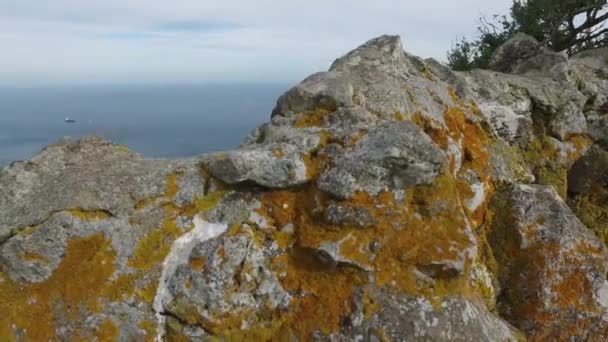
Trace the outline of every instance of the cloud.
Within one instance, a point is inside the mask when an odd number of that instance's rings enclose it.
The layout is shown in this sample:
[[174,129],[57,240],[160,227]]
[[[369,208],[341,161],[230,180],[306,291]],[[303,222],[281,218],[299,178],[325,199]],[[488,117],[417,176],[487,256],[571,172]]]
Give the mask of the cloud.
[[308,0],[279,1],[273,0],[232,0],[214,1],[184,0],[173,2],[162,0],[56,0],[52,1],[26,0],[0,0],[0,41],[4,47],[0,58],[0,72],[5,83],[125,81],[151,82],[210,81],[282,81],[295,82],[313,72],[327,69],[333,60],[369,39],[380,34],[401,34],[407,52],[426,57],[444,58],[445,52],[457,37],[474,34],[477,19],[481,14],[507,13],[511,0],[486,0],[481,7],[478,0],[427,0],[422,2],[410,0],[334,0],[330,1]]
[[156,26],[156,29],[163,31],[188,32],[199,32],[222,31],[236,29],[242,26],[238,24],[225,21],[211,20],[179,20],[177,21],[171,21],[165,22]]

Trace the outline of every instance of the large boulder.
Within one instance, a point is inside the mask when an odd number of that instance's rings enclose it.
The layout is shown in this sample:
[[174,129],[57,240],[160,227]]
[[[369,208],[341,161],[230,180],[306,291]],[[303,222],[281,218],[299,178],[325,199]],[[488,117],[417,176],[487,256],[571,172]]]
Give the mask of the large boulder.
[[603,341],[608,337],[608,282],[605,275],[608,270],[608,252],[602,241],[585,227],[551,187],[532,185],[515,184],[500,192],[493,201],[497,215],[490,241],[499,265],[499,278],[503,291],[500,297],[499,307],[503,316],[533,339],[548,340],[562,340],[569,339]]
[[7,340],[174,341],[440,341],[607,340],[608,258],[604,244],[608,239],[608,177],[606,169],[608,83],[605,50],[589,51],[568,59],[545,49],[532,39],[519,34],[498,50],[493,60],[496,70],[453,71],[433,59],[422,60],[405,52],[398,36],[380,36],[337,59],[328,70],[308,77],[279,98],[268,122],[253,130],[238,149],[179,160],[148,160],[120,146],[95,137],[53,144],[29,161],[14,163],[0,170],[0,333]]
[[405,187],[431,183],[439,174],[444,164],[445,158],[444,152],[417,126],[408,122],[402,123],[389,123],[380,125],[367,133],[360,141],[333,160],[332,165],[320,177],[318,183],[319,188],[335,196],[343,198],[351,196],[357,191],[362,191],[375,195],[382,191],[403,189]]
[[519,32],[495,50],[490,59],[490,65],[491,69],[501,72],[520,74],[530,71],[539,70],[547,72],[559,65],[568,62],[568,57],[563,53],[557,53],[552,51],[538,42],[535,38],[524,33]]

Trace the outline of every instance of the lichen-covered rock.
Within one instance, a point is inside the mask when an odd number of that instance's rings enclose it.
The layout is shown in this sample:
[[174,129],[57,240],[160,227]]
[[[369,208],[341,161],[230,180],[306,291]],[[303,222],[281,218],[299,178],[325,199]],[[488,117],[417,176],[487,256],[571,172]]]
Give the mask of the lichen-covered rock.
[[328,222],[335,225],[352,226],[362,228],[368,227],[375,222],[367,208],[363,207],[354,207],[346,205],[334,204],[328,204],[324,211],[324,219]]
[[568,192],[575,194],[585,194],[589,192],[594,184],[600,180],[608,171],[608,152],[607,152],[596,145],[593,145],[572,167],[569,171],[568,176]]
[[580,105],[569,103],[555,114],[550,120],[549,127],[553,134],[562,141],[566,141],[570,136],[582,134],[587,131],[587,122]]
[[[340,332],[319,340],[335,341],[374,340],[381,341],[385,339],[392,341],[521,341],[524,337],[514,328],[486,309],[484,305],[463,297],[446,299],[438,303],[433,303],[423,297],[398,295],[376,289],[369,289],[365,291],[359,291],[355,296],[355,312],[346,320]],[[375,309],[371,312],[364,312],[364,302],[372,302]]]
[[2,242],[0,246],[0,308],[6,313],[0,320],[0,336],[19,336],[18,340],[69,340],[79,336],[84,339],[113,340],[115,335],[135,339],[152,338],[156,335],[155,318],[152,303],[164,258],[174,239],[191,228],[193,214],[205,208],[205,177],[195,160],[168,161],[143,159],[123,147],[97,138],[87,138],[77,141],[62,141],[47,148],[30,161],[14,163],[0,172],[0,193]]
[[318,184],[320,189],[341,198],[351,197],[356,191],[363,191],[376,196],[381,191],[396,190],[415,185],[431,183],[439,174],[443,166],[445,158],[444,154],[426,134],[417,126],[408,122],[383,124],[368,131],[367,135],[351,148],[343,152],[341,156],[333,160],[332,166],[320,176]]
[[516,184],[501,192],[494,200],[494,209],[497,213],[490,241],[499,265],[499,277],[502,289],[499,305],[501,312],[512,324],[521,329],[531,338],[541,340],[556,340],[573,339],[602,341],[608,338],[608,283],[605,278],[608,268],[608,253],[603,243],[585,227],[551,187]]
[[423,60],[404,52],[398,36],[378,36],[335,61],[328,71],[312,75],[280,97],[269,122],[253,130],[238,149],[181,160],[150,160],[99,138],[65,141],[50,146],[30,161],[14,163],[0,171],[0,336],[11,341],[81,340],[116,341],[472,341],[607,340],[608,268],[608,179],[605,156],[608,145],[608,58],[605,50],[587,51],[569,59],[545,49],[520,34],[497,51],[494,60],[497,71],[455,72],[433,60]]
[[231,184],[238,184],[246,181],[250,181],[260,185],[272,188],[282,188],[299,185],[305,183],[308,179],[307,167],[301,156],[290,146],[286,146],[281,149],[273,149],[269,148],[265,149],[246,149],[219,153],[208,157],[205,164],[211,174],[224,182]]
[[496,50],[491,57],[490,63],[491,69],[502,72],[521,74],[533,70],[540,70],[549,72],[557,66],[569,62],[566,54],[554,52],[543,46],[534,38],[524,33],[519,32],[498,48]]
[[84,211],[103,211],[110,216],[124,215],[132,210],[137,201],[160,195],[164,192],[167,175],[179,165],[185,163],[180,161],[145,160],[121,146],[111,144],[98,138],[91,137],[78,141],[62,141],[50,146],[30,161],[18,162],[0,172],[0,204],[2,208],[2,215],[0,219],[0,242],[16,231],[41,223],[52,214],[61,210],[72,209]]
[[572,73],[576,76],[576,81],[582,93],[586,96],[587,100],[585,112],[594,110],[600,114],[605,114],[608,101],[608,66],[608,48],[601,48],[584,51],[574,56],[570,59]]

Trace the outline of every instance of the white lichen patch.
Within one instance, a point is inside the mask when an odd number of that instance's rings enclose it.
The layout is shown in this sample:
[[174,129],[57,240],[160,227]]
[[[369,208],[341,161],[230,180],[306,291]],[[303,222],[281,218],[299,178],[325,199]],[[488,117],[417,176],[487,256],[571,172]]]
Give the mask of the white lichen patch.
[[488,120],[497,134],[504,139],[513,143],[523,129],[522,126],[525,122],[531,122],[531,118],[519,113],[527,113],[531,104],[525,101],[519,105],[519,108],[515,107],[515,108],[494,103],[480,103],[479,108]]
[[470,185],[470,187],[474,194],[473,197],[468,200],[466,204],[468,209],[471,211],[475,211],[485,201],[486,197],[485,192],[485,188],[483,183],[475,183]]
[[601,286],[596,292],[596,300],[599,305],[605,309],[607,313],[602,316],[603,320],[608,321],[608,281],[604,281]]
[[175,272],[177,267],[181,264],[187,263],[190,253],[196,244],[215,238],[224,233],[228,228],[228,224],[218,223],[210,223],[203,220],[200,216],[196,215],[193,220],[194,224],[194,228],[190,231],[179,238],[174,242],[169,253],[163,263],[163,268],[154,300],[153,306],[157,320],[157,334],[156,341],[160,342],[163,341],[165,333],[165,317],[163,314],[165,304],[171,301],[171,295],[168,289],[169,281]]

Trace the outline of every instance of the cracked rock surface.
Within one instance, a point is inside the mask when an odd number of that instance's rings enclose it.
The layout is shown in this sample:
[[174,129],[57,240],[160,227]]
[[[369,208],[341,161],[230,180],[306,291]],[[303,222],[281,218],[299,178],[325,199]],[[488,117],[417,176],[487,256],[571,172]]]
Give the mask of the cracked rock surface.
[[608,337],[608,128],[608,50],[591,50],[569,58],[543,49],[533,38],[518,34],[493,55],[493,70],[455,72],[433,60],[425,60],[406,53],[398,36],[380,36],[337,59],[327,71],[314,74],[281,95],[266,124],[254,129],[238,149],[179,160],[146,159],[120,145],[94,137],[56,142],[28,161],[15,162],[0,170],[0,336],[10,341],[469,341],[606,341]]

